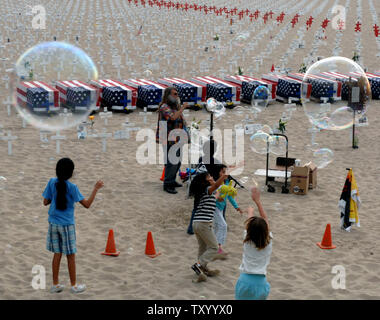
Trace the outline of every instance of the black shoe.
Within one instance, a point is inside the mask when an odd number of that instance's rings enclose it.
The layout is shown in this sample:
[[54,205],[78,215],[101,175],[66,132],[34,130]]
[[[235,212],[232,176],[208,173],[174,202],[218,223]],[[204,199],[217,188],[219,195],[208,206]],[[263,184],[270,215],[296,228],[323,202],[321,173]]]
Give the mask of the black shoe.
[[199,267],[198,267],[196,263],[195,264],[191,266],[192,270],[198,275],[200,275],[202,272]]
[[173,185],[174,188],[179,187],[183,187],[183,185],[177,182],[176,181]]
[[172,187],[168,187],[170,186],[166,187],[164,185],[164,191],[165,191],[171,194],[175,194],[179,193]]

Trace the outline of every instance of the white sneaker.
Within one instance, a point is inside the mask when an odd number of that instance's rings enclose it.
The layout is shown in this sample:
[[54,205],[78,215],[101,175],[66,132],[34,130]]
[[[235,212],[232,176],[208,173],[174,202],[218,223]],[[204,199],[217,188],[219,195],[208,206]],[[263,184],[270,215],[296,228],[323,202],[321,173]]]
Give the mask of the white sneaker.
[[60,284],[56,284],[58,285],[52,285],[51,289],[50,290],[51,293],[57,293],[62,292],[65,286]]
[[71,288],[71,292],[74,293],[80,293],[86,290],[86,286],[83,284],[78,284],[80,285],[72,286]]

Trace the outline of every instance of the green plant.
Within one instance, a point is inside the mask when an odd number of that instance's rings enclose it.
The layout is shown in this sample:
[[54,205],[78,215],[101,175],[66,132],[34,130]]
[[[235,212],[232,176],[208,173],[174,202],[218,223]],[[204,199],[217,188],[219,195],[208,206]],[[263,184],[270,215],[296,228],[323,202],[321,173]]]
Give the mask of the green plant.
[[303,63],[302,63],[299,70],[300,73],[306,73],[307,69],[305,64]]
[[283,121],[280,119],[279,120],[279,125],[278,130],[281,131],[281,132],[283,135],[286,130],[286,126],[287,122]]

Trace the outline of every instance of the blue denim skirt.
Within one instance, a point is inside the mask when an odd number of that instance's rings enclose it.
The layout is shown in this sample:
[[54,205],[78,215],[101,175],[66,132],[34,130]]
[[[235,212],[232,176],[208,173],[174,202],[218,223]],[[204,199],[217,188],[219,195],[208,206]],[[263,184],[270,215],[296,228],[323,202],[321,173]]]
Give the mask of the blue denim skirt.
[[241,273],[239,278],[237,281],[235,288],[235,300],[265,300],[269,294],[270,290],[270,285],[266,279],[266,275],[255,274],[251,274]]

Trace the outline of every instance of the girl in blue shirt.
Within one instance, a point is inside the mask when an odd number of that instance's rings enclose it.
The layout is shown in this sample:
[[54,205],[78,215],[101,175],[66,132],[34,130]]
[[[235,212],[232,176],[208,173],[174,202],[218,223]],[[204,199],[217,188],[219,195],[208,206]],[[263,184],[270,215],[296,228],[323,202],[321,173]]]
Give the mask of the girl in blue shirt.
[[76,285],[76,267],[75,263],[76,243],[74,208],[74,204],[77,202],[81,203],[85,208],[89,208],[94,201],[97,191],[105,185],[101,180],[97,181],[89,199],[85,199],[76,185],[68,181],[72,176],[74,169],[74,164],[72,160],[68,158],[62,158],[57,162],[56,169],[57,178],[51,178],[48,183],[42,195],[44,199],[43,202],[44,206],[50,205],[48,215],[49,228],[47,238],[47,250],[54,253],[52,265],[53,277],[53,285],[50,290],[52,293],[57,292],[61,292],[65,287],[59,283],[59,270],[61,258],[63,253],[67,256],[68,266],[71,284],[71,292],[76,293],[83,292],[86,288],[84,284]]

